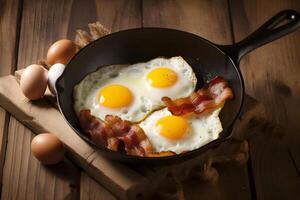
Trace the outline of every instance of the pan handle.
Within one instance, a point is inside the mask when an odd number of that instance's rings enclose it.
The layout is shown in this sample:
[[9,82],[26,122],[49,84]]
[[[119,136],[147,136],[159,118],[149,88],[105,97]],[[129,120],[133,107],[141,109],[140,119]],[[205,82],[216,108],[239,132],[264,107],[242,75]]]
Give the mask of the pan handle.
[[293,10],[283,10],[274,16],[266,22],[254,32],[244,39],[239,42],[232,45],[219,45],[218,47],[226,53],[235,63],[239,63],[242,57],[251,51],[263,45],[279,38],[294,31],[300,27],[300,15],[297,11]]

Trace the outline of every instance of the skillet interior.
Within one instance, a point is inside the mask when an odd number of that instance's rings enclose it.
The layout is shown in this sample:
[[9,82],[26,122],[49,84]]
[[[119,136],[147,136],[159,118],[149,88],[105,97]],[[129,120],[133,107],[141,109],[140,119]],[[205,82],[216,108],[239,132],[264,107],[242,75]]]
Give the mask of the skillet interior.
[[76,132],[78,134],[89,143],[94,144],[81,133],[79,123],[73,108],[73,87],[89,73],[94,71],[99,67],[114,64],[119,64],[143,62],[161,56],[169,57],[176,56],[182,56],[192,67],[198,79],[198,89],[208,79],[216,75],[220,75],[229,81],[230,85],[234,92],[235,99],[227,102],[221,113],[221,119],[224,131],[221,133],[220,138],[196,150],[187,153],[169,157],[153,158],[146,158],[126,155],[108,150],[102,147],[99,147],[106,156],[124,161],[174,161],[195,155],[230,136],[231,126],[240,111],[243,99],[243,83],[238,70],[230,58],[226,55],[213,44],[202,38],[186,32],[175,30],[160,28],[143,28],[141,29],[133,29],[114,33],[99,39],[93,42],[84,48],[70,61],[61,77],[57,81],[56,85],[58,93],[57,98],[58,98],[59,106],[66,120]]

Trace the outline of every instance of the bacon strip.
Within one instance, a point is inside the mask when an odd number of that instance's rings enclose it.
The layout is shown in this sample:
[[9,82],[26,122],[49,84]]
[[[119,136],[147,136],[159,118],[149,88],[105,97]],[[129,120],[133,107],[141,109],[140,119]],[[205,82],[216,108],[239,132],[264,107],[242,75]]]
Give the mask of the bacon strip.
[[193,113],[195,114],[199,114],[203,112],[223,106],[226,100],[233,98],[233,93],[231,89],[228,85],[228,83],[223,77],[217,76],[211,80],[202,88],[197,91],[192,93],[190,96],[183,98],[172,100],[168,97],[163,97],[162,100],[168,108],[169,111],[174,115],[184,115]]
[[[170,156],[175,155],[175,153],[170,151],[164,152],[154,152],[151,144],[149,140],[141,127],[138,125],[122,119],[116,116],[107,115],[104,121],[93,116],[89,110],[80,110],[79,119],[82,130],[97,144],[102,145],[111,150],[116,151],[121,151],[124,144],[124,149],[128,155],[153,157]],[[212,109],[223,106],[226,100],[233,98],[233,93],[226,80],[221,77],[217,76],[201,89],[193,93],[188,97],[172,100],[167,97],[163,97],[162,100],[166,105],[171,113],[174,115],[199,114]]]
[[153,154],[151,143],[145,134],[142,128],[137,125],[125,120],[123,120],[116,116],[108,115],[106,116],[105,121],[99,119],[95,117],[91,114],[90,110],[81,110],[79,115],[79,119],[82,130],[97,144],[102,145],[111,150],[115,151],[119,151],[122,143],[124,144],[126,153],[129,155],[146,156]]

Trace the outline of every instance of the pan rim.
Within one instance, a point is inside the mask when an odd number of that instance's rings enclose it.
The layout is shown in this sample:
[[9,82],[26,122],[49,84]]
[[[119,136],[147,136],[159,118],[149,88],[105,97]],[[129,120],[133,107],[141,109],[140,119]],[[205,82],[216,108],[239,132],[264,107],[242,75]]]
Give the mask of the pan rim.
[[[148,30],[167,31],[173,32],[177,32],[191,36],[201,40],[217,50],[221,53],[227,58],[228,58],[231,64],[237,72],[238,78],[240,83],[241,91],[241,99],[238,111],[236,113],[231,123],[229,123],[229,127],[223,132],[228,132],[228,134],[222,137],[220,137],[196,149],[189,151],[185,153],[169,156],[157,157],[145,157],[129,155],[107,149],[107,148],[97,145],[73,126],[68,120],[61,106],[60,93],[62,93],[58,91],[56,96],[58,104],[58,107],[64,119],[67,123],[74,131],[78,136],[97,149],[101,150],[106,157],[107,154],[111,154],[110,158],[115,155],[121,157],[117,160],[129,160],[150,162],[163,161],[170,161],[185,157],[186,158],[192,157],[194,155],[198,155],[202,151],[209,149],[213,146],[219,144],[228,139],[232,136],[232,128],[236,121],[239,116],[240,116],[244,101],[245,90],[243,77],[238,66],[239,66],[239,63],[235,63],[231,57],[227,54],[216,44],[204,38],[193,33],[188,32],[176,29],[169,28],[155,27],[141,27],[139,28],[135,28],[118,31],[99,38],[80,49],[72,58],[66,65],[66,69],[80,54],[88,48],[90,48],[94,45],[99,41],[121,34],[128,32],[132,32]],[[66,71],[65,69],[60,77],[56,81],[55,87],[58,88],[58,84],[63,78]]]

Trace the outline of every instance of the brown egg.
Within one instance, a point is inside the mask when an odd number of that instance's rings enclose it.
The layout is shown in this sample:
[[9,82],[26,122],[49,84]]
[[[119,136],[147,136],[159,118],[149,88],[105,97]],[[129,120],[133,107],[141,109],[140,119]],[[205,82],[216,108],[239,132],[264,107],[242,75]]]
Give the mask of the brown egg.
[[20,82],[20,86],[23,93],[27,98],[31,100],[35,100],[41,98],[44,94],[47,87],[47,83],[48,79],[47,74],[47,70],[43,68],[43,66],[35,64],[32,64],[26,68],[21,76]]
[[33,154],[41,163],[49,165],[58,163],[59,162],[64,159],[64,147],[62,143],[55,135],[48,133],[44,133],[38,135],[34,137],[31,143],[31,150]]
[[76,52],[76,47],[75,43],[70,40],[64,39],[56,41],[54,44],[53,43],[50,47],[47,54],[47,62],[51,65],[58,63],[60,63],[66,65],[75,54]]

